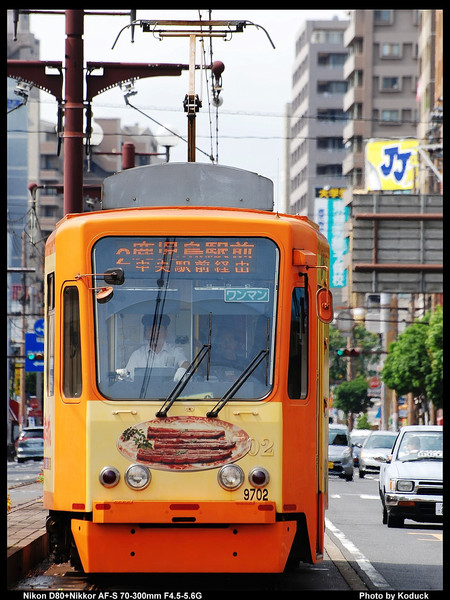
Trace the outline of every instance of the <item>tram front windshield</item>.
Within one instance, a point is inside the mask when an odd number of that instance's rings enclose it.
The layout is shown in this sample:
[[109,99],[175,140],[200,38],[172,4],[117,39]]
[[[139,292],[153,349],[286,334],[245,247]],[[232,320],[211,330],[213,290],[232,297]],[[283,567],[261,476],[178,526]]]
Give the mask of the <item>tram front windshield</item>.
[[[276,245],[271,239],[255,237],[116,237],[102,237],[93,247],[93,282],[97,375],[97,384],[102,396],[114,400],[149,399],[166,399],[182,379],[185,384],[178,399],[200,400],[211,398],[222,398],[234,383],[238,382],[231,399],[261,399],[269,393],[273,379],[274,332],[278,281],[279,253]],[[123,269],[124,277],[108,287],[107,271]]]

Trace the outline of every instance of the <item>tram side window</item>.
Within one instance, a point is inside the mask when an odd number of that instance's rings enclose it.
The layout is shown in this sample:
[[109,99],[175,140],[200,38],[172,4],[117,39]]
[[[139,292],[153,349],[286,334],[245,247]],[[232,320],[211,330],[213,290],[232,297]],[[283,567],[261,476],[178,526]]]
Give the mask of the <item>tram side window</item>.
[[308,316],[307,297],[305,288],[294,288],[292,296],[291,313],[290,347],[289,352],[288,387],[288,394],[290,398],[306,398],[308,387]]
[[79,295],[77,287],[73,286],[69,286],[64,289],[63,298],[63,393],[66,398],[77,398],[81,395],[82,387],[81,364],[80,314],[79,309]]
[[47,274],[46,288],[47,296],[47,334],[45,355],[46,359],[46,374],[47,396],[54,396],[54,344],[55,330],[54,326],[55,316],[55,291],[54,272]]

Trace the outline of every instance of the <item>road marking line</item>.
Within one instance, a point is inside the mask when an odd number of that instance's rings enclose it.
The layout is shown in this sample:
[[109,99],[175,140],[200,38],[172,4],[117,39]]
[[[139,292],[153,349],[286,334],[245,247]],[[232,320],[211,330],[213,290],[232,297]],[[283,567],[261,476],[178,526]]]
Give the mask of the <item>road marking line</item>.
[[369,589],[353,568],[348,562],[338,547],[334,543],[329,536],[325,532],[324,539],[324,545],[328,556],[335,565],[352,591],[356,591]]
[[438,533],[426,532],[406,532],[410,535],[422,535],[431,536],[432,539],[426,538],[415,538],[421,541],[442,541],[443,539],[443,534]]
[[373,495],[361,494],[360,497],[362,499],[369,499],[380,500],[379,495]]
[[331,521],[326,518],[325,521],[326,526],[339,540],[342,544],[352,555],[354,559],[360,567],[366,574],[372,582],[377,588],[392,589],[391,587],[381,574],[377,571],[366,557],[362,553],[345,535],[345,534],[335,527]]

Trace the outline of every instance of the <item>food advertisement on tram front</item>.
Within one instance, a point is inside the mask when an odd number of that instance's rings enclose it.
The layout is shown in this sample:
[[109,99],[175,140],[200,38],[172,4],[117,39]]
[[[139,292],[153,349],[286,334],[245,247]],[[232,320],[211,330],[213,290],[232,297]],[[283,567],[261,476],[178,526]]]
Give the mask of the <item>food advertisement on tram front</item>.
[[141,463],[156,469],[171,471],[193,471],[216,468],[220,466],[225,462],[229,463],[238,460],[247,454],[250,449],[251,439],[245,431],[233,424],[216,419],[212,420],[202,417],[186,416],[188,417],[172,417],[144,422],[128,428],[122,432],[118,440],[118,451],[130,461]]

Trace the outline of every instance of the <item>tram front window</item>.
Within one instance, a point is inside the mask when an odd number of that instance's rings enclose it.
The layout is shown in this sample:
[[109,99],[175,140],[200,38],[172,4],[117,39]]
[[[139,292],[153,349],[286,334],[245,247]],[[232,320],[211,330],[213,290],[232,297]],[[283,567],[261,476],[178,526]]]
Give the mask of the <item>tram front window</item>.
[[103,297],[94,290],[97,384],[102,395],[110,399],[166,399],[187,369],[194,372],[180,394],[179,399],[221,398],[258,354],[264,349],[264,357],[240,386],[232,399],[259,399],[267,395],[273,384],[273,353],[279,256],[278,249],[274,242],[266,238],[180,237],[102,237],[93,248],[93,288],[105,286],[103,275],[108,269],[120,267],[124,272],[124,282],[113,286],[113,293]]

